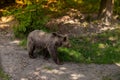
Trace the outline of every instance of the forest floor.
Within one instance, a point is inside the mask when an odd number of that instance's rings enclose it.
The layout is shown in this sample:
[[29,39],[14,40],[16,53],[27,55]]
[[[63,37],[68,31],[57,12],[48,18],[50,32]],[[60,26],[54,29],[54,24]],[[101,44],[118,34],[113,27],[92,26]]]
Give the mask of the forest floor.
[[[50,58],[48,61],[44,60],[42,56],[38,58],[34,59],[30,59],[28,55],[27,50],[19,46],[19,40],[13,38],[13,34],[11,31],[7,31],[1,28],[0,35],[0,53],[1,65],[4,71],[9,75],[11,79],[9,80],[120,80],[120,64],[85,64],[69,62],[64,62],[64,64],[62,65],[56,65]],[[6,23],[6,25],[11,25],[8,23]],[[3,25],[1,22],[0,25]],[[12,25],[14,23],[13,21]],[[80,30],[79,32],[81,32]]]

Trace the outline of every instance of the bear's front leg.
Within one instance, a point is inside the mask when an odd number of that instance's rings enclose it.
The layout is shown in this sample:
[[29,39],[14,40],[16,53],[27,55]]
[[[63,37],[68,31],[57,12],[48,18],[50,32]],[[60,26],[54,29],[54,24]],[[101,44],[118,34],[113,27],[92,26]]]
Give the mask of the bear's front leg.
[[47,59],[51,56],[49,56],[49,53],[46,47],[44,50],[43,48],[43,55],[45,60],[49,60]]
[[34,46],[30,46],[30,47],[28,51],[29,57],[33,59],[37,57],[34,53],[35,47]]
[[51,46],[47,48],[49,49],[48,50],[50,55],[56,64],[61,65],[62,65],[62,64],[59,59],[58,56],[57,49],[55,47]]

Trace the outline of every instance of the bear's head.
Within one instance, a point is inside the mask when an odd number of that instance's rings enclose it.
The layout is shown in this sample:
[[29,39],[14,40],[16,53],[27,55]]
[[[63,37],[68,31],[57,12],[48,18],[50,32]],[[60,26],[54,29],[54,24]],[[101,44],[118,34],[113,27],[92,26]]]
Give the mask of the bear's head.
[[63,35],[58,33],[52,33],[52,34],[54,37],[56,43],[54,44],[59,47],[61,46],[64,47],[71,47],[69,40],[67,35]]

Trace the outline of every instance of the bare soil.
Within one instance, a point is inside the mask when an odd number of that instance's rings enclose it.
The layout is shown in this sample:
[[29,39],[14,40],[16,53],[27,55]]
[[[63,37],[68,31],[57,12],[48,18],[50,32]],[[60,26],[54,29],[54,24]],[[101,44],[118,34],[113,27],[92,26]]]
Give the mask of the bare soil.
[[0,35],[0,53],[1,65],[4,71],[9,75],[10,75],[11,79],[9,80],[120,80],[120,64],[85,64],[69,62],[64,62],[64,64],[62,65],[56,65],[51,59],[47,60],[44,60],[42,56],[35,59],[30,59],[28,55],[27,50],[23,48],[18,45],[20,41],[13,38],[13,33],[1,30]]

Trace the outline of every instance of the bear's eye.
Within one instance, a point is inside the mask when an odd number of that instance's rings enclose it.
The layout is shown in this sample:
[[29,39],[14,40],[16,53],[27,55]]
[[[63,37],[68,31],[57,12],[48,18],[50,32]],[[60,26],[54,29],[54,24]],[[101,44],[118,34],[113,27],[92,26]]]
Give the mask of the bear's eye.
[[63,41],[67,41],[67,37],[64,37]]

